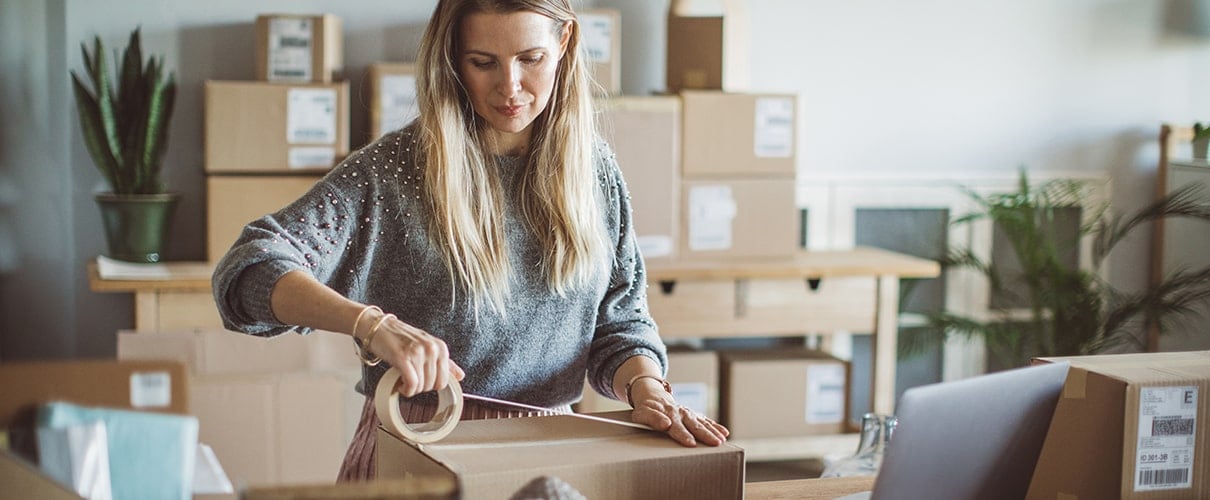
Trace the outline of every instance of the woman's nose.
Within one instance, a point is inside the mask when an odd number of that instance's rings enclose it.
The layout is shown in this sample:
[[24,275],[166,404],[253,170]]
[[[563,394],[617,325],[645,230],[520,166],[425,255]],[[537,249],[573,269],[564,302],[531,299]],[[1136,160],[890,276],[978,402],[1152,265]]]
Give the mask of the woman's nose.
[[514,64],[504,65],[502,77],[499,85],[499,91],[502,96],[510,98],[520,93],[521,88],[520,79],[520,71]]

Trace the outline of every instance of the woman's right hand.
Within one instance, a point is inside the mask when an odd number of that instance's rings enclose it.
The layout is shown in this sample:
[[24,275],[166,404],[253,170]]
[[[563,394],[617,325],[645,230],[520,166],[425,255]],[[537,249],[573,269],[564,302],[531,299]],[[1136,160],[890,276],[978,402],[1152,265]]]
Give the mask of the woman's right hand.
[[[445,342],[423,330],[398,319],[393,315],[386,315],[385,319],[380,316],[372,318],[371,325],[379,324],[371,339],[370,351],[385,362],[398,369],[401,378],[395,390],[402,396],[411,397],[421,393],[442,389],[449,383],[450,377],[460,381],[465,377],[465,371],[450,358],[448,348]],[[369,327],[366,332],[361,338],[368,336]]]

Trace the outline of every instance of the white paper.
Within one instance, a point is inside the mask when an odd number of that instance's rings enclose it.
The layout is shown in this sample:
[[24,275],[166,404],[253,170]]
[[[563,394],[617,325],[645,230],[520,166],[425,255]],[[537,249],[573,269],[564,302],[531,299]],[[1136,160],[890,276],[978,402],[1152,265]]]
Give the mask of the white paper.
[[272,81],[285,81],[306,82],[312,80],[312,53],[314,45],[312,19],[308,18],[298,18],[280,17],[269,20],[269,27],[267,67],[268,79]]
[[691,188],[689,192],[689,248],[694,251],[707,250],[726,250],[732,247],[732,223],[737,213],[737,207],[729,185],[706,185]]
[[598,63],[607,63],[611,61],[612,57],[611,49],[612,45],[613,20],[611,16],[590,14],[581,14],[580,18],[582,33],[582,45],[588,61]]
[[209,278],[213,273],[213,268],[210,264],[198,262],[150,263],[133,263],[115,260],[104,256],[98,256],[96,260],[99,278],[106,280],[160,280],[193,279],[200,277]]
[[702,415],[706,415],[708,404],[708,384],[700,382],[688,382],[684,383],[671,383],[672,393],[676,402]]
[[674,245],[671,236],[665,235],[640,235],[636,237],[639,248],[642,255],[647,258],[668,256],[672,254]]
[[232,484],[225,473],[211,447],[203,443],[198,443],[196,450],[195,468],[191,493],[195,495],[210,494],[225,494],[234,493]]
[[806,368],[807,388],[805,407],[805,421],[809,424],[823,424],[840,423],[844,419],[845,381],[845,371],[843,365],[828,363],[830,364],[811,364]]
[[1164,387],[1145,387],[1140,390],[1138,421],[1138,438],[1135,465],[1134,491],[1146,491],[1192,488],[1193,461],[1197,431],[1198,386],[1168,386]]
[[288,168],[295,169],[326,168],[332,167],[335,161],[335,148],[318,146],[292,147],[288,149]]
[[135,372],[130,375],[130,404],[134,409],[153,408],[164,408],[170,406],[172,401],[171,376],[168,371],[158,371],[154,372]]
[[86,424],[74,425],[58,428],[50,428],[38,427],[37,432],[37,442],[39,458],[39,466],[48,476],[65,485],[81,496],[93,500],[108,500],[112,498],[106,427],[103,421],[98,420]]
[[323,88],[292,88],[288,91],[287,114],[287,143],[292,144],[335,144],[337,135],[337,93],[335,89]]
[[418,110],[416,104],[416,78],[412,75],[383,75],[379,81],[380,95],[379,115],[381,122],[381,132],[385,133],[400,129],[418,116]]
[[793,155],[794,147],[793,127],[794,123],[794,103],[792,99],[784,98],[758,98],[755,105],[754,144],[754,153],[756,157],[765,158],[788,158]]

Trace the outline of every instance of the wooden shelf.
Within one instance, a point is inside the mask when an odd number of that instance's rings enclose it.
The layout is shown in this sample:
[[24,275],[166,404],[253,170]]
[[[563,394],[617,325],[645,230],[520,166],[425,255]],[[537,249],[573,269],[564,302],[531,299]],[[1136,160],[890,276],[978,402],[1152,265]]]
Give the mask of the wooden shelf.
[[858,276],[894,275],[900,278],[930,278],[940,275],[940,265],[934,261],[874,248],[858,247],[851,250],[817,251],[806,251],[790,259],[727,261],[686,261],[648,265],[647,272],[649,283],[679,279],[722,280],[800,277],[805,279],[816,278]]

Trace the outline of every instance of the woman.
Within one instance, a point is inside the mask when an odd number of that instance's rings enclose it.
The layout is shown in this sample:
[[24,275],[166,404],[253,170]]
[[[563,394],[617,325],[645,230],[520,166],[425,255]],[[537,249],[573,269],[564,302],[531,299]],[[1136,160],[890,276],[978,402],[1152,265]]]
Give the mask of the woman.
[[[343,480],[372,478],[376,419],[370,397],[387,364],[400,369],[399,394],[410,397],[445,387],[451,378],[461,381],[464,392],[564,411],[580,398],[585,373],[596,391],[632,403],[634,421],[662,430],[682,445],[719,445],[729,433],[724,427],[677,404],[663,379],[667,355],[647,310],[642,259],[637,250],[626,190],[612,153],[596,139],[589,81],[579,50],[580,28],[567,0],[440,0],[421,42],[417,74],[418,120],[351,155],[294,204],[250,224],[215,270],[213,289],[227,328],[258,335],[276,335],[292,328],[304,333],[314,328],[350,334],[367,364],[358,391],[369,396],[340,475]],[[524,413],[467,400],[463,418],[510,417]],[[427,421],[434,411],[433,399],[421,396],[400,410],[410,422]]]

